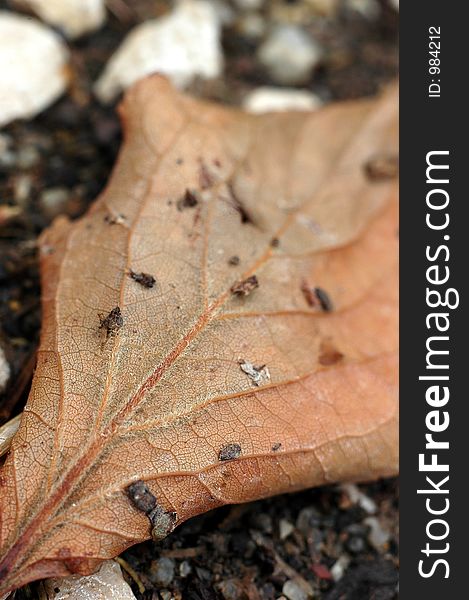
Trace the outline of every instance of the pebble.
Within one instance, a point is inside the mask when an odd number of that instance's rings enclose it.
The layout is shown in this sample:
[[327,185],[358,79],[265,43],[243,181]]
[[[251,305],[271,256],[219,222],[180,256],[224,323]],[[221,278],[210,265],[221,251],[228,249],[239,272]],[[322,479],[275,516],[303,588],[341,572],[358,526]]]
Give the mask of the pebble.
[[[13,142],[12,137],[7,135],[0,133],[0,166],[7,167],[11,167],[15,164],[16,160],[16,153],[12,150]],[[1,101],[1,94],[0,96],[0,103]]]
[[279,524],[279,536],[281,540],[285,540],[293,532],[295,528],[293,524],[287,520],[285,519],[280,519]]
[[266,23],[264,19],[261,15],[254,13],[248,13],[241,16],[237,23],[237,29],[240,35],[253,40],[256,40],[263,37],[265,35],[266,27]]
[[330,570],[331,575],[336,582],[340,580],[343,576],[350,562],[350,557],[345,554],[339,557]]
[[185,578],[192,572],[192,567],[189,561],[185,560],[180,564],[179,569],[179,571],[180,577]]
[[234,0],[235,4],[240,10],[249,11],[254,11],[262,9],[264,2],[264,0]]
[[315,67],[319,64],[323,52],[316,41],[301,28],[289,25],[277,25],[259,48],[257,54],[258,61],[263,65],[274,82],[283,85],[298,85],[308,81]]
[[298,584],[292,580],[287,580],[284,584],[282,588],[282,594],[289,600],[307,600],[312,596],[309,596],[307,592]]
[[174,577],[175,571],[175,562],[170,558],[166,557],[162,557],[158,559],[153,561],[152,561],[149,573],[149,576],[152,582],[158,585],[164,586],[168,586],[172,581]]
[[217,77],[221,73],[223,58],[220,42],[221,23],[214,6],[206,0],[183,0],[171,13],[160,18],[147,21],[133,29],[107,64],[94,89],[99,100],[105,103],[113,101],[119,93],[141,78],[153,73],[158,72],[168,76],[175,86],[179,88],[187,87],[197,76],[208,79]]
[[51,219],[65,212],[67,202],[69,198],[69,191],[63,187],[55,187],[46,189],[41,192],[39,200],[42,211],[44,215]]
[[0,393],[4,391],[8,382],[10,375],[10,367],[5,355],[4,351],[0,346]]
[[341,490],[346,493],[350,500],[354,504],[358,504],[366,513],[370,514],[374,514],[377,512],[377,508],[376,504],[373,499],[366,495],[359,489],[357,485],[349,483],[340,485]]
[[106,561],[95,574],[88,576],[73,576],[61,579],[55,578],[46,580],[44,584],[47,599],[53,600],[135,600],[135,597],[130,587],[123,578],[120,566],[115,561]]
[[300,110],[315,110],[322,105],[321,100],[315,95],[305,90],[290,89],[270,87],[259,87],[248,94],[243,101],[243,107],[249,112],[258,114],[266,112]]
[[370,528],[368,536],[368,540],[371,545],[378,551],[382,551],[385,546],[390,540],[390,533],[384,529],[379,521],[376,517],[368,517],[362,522]]
[[20,8],[27,8],[48,24],[59,29],[69,38],[74,39],[84,34],[97,30],[102,26],[106,19],[105,0],[14,0],[14,5]]
[[359,14],[363,17],[369,20],[373,20],[379,17],[380,11],[381,10],[379,4],[376,0],[347,0],[346,5],[350,10]]
[[69,53],[59,35],[49,29],[38,21],[5,11],[0,11],[0,127],[18,118],[32,118],[55,101],[65,90],[68,84],[67,66]]

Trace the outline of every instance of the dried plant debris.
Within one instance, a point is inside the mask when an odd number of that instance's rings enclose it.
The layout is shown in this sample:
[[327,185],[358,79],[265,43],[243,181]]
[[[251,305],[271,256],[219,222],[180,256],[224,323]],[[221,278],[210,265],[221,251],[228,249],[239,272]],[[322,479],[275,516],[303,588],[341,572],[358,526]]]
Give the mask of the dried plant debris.
[[234,185],[230,182],[228,185],[228,189],[230,194],[229,201],[230,206],[239,213],[242,224],[254,224],[253,218],[250,214],[242,201],[236,192]]
[[259,283],[258,279],[256,275],[253,275],[241,281],[235,283],[231,288],[232,294],[240,296],[247,296],[251,294],[255,289],[259,287]]
[[165,511],[157,502],[157,500],[144,481],[139,480],[129,485],[126,489],[126,493],[136,508],[146,514],[150,521],[151,525],[152,538],[157,542],[167,536],[174,528],[177,518],[176,513]]
[[127,221],[125,215],[121,214],[112,215],[110,214],[106,214],[104,218],[104,220],[107,224],[112,225],[119,224],[123,224]]
[[100,315],[100,329],[104,329],[106,332],[106,338],[114,336],[118,333],[122,326],[123,326],[124,322],[120,307],[117,306],[111,310],[108,315],[104,317]]
[[326,340],[321,343],[319,351],[319,363],[323,366],[330,366],[334,365],[343,360],[344,356],[329,340]]
[[399,159],[397,155],[393,154],[381,154],[376,156],[375,156],[365,163],[364,168],[366,174],[371,181],[380,181],[397,178],[399,171]]
[[220,461],[229,461],[238,458],[241,454],[241,448],[240,444],[236,443],[231,443],[222,447],[219,452],[218,457]]
[[306,280],[302,280],[301,289],[306,301],[310,307],[318,307],[325,312],[331,312],[333,309],[333,304],[328,293],[322,288],[318,287],[313,287],[308,284]]
[[151,275],[143,272],[138,273],[131,270],[129,272],[129,277],[141,285],[146,288],[153,288],[156,282],[156,278]]
[[255,386],[261,386],[270,383],[271,376],[268,368],[266,365],[258,366],[254,366],[251,362],[241,359],[238,364],[243,372],[247,374]]
[[309,285],[306,280],[303,280],[301,284],[301,290],[303,294],[308,305],[312,307],[318,306],[319,302],[315,292],[314,288]]
[[174,512],[166,512],[161,506],[157,505],[154,510],[150,513],[149,517],[152,525],[151,533],[153,541],[159,541],[163,539],[174,530],[177,520],[177,514]]
[[141,480],[139,480],[127,486],[126,491],[130,499],[137,509],[145,513],[151,512],[156,506],[157,502],[156,498],[149,489],[146,483]]
[[184,193],[183,197],[178,200],[177,205],[178,210],[182,211],[187,208],[194,208],[199,202],[199,194],[195,191],[188,189]]
[[318,300],[322,310],[326,312],[331,312],[333,309],[333,304],[328,293],[322,288],[317,287],[313,289]]

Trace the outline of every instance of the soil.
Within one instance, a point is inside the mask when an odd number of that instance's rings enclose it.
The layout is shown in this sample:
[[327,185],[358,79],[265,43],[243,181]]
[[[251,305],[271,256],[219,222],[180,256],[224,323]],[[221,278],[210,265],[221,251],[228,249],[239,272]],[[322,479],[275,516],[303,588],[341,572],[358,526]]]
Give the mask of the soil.
[[[324,600],[389,600],[397,597],[398,561],[398,489],[396,479],[360,486],[360,490],[376,504],[375,520],[340,487],[332,486],[271,499],[244,506],[226,507],[191,520],[158,544],[151,542],[130,548],[121,559],[137,599],[240,600],[274,599],[284,597],[295,600],[311,597]],[[172,3],[154,0],[108,0],[111,14],[106,27],[70,45],[72,54],[72,83],[69,93],[34,120],[12,123],[0,132],[0,344],[4,348],[12,371],[9,386],[0,398],[0,424],[22,411],[31,381],[40,325],[40,288],[36,249],[38,235],[60,213],[75,219],[82,214],[104,186],[110,174],[121,140],[121,129],[114,107],[102,107],[92,95],[91,85],[118,44],[136,23],[166,12]],[[371,95],[397,74],[397,13],[384,1],[354,2],[341,0],[339,13],[330,19],[313,19],[310,14],[312,1],[272,1],[259,13],[266,22],[273,18],[273,7],[310,31],[325,49],[323,62],[307,86],[326,101]],[[247,91],[261,85],[273,85],[254,57],[259,41],[245,36],[236,23],[224,30],[225,71],[223,77],[211,82],[195,82],[190,90],[194,95],[236,105]],[[38,598],[37,586],[29,586],[16,594],[16,598]],[[351,9],[350,5],[378,6],[377,16]],[[380,546],[372,533],[376,525],[385,538]],[[236,2],[231,3],[237,18],[242,16]],[[0,10],[8,9],[8,2],[0,0]]]

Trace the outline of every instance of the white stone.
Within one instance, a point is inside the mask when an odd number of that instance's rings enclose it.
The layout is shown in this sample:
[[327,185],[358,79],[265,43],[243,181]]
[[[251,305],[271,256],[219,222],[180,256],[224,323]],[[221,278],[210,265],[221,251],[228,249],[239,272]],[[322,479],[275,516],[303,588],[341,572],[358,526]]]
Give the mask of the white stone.
[[127,37],[117,52],[113,55],[95,86],[95,93],[102,102],[110,102],[123,90],[139,79],[153,73],[158,72],[168,76],[177,87],[184,88],[197,76],[208,79],[216,77],[221,73],[223,58],[220,43],[220,20],[213,5],[206,0],[182,0],[172,13],[155,20],[148,21],[136,27]]
[[10,376],[10,367],[8,363],[4,352],[0,346],[0,392],[2,392],[5,388]]
[[106,19],[106,10],[104,0],[13,0],[17,6],[26,8],[33,12],[44,21],[51,25],[60,29],[68,37],[72,39],[76,38],[86,33],[94,31],[100,28]]
[[130,587],[123,578],[120,566],[115,561],[106,561],[95,574],[86,577],[78,576],[73,576],[66,578],[55,578],[46,580],[44,584],[47,597],[51,600],[135,600],[135,597]]
[[339,581],[343,576],[350,562],[350,557],[345,554],[339,557],[330,570],[332,576],[334,581]]
[[279,536],[281,540],[284,540],[292,534],[295,529],[294,525],[289,521],[285,519],[281,519],[279,523]]
[[297,27],[289,25],[280,25],[275,27],[265,41],[260,47],[257,53],[258,60],[266,69],[273,81],[283,85],[296,85],[306,82],[310,77],[313,70],[318,64],[321,58],[322,52],[318,44],[303,30]]
[[381,11],[379,3],[375,0],[347,0],[347,7],[351,10],[359,14],[365,18],[371,20],[378,18]]
[[377,511],[377,506],[373,499],[368,496],[361,491],[356,484],[349,483],[345,483],[340,486],[343,492],[345,492],[349,497],[350,501],[354,504],[358,504],[363,510],[369,514],[375,514]]
[[68,84],[67,65],[69,52],[58,35],[34,19],[16,15],[6,11],[0,11],[0,127],[18,118],[31,118],[51,104],[63,93]]
[[244,10],[252,10],[252,11],[261,9],[264,3],[264,0],[235,0],[235,3],[239,9]]
[[314,110],[320,107],[322,103],[320,99],[315,95],[305,90],[290,89],[270,87],[259,87],[248,94],[243,101],[243,106],[248,112],[257,113],[261,113],[279,111],[302,110]]
[[362,522],[367,525],[370,529],[368,536],[368,540],[371,545],[377,550],[382,550],[385,545],[389,542],[390,538],[390,534],[381,524],[379,520],[375,517],[368,517]]

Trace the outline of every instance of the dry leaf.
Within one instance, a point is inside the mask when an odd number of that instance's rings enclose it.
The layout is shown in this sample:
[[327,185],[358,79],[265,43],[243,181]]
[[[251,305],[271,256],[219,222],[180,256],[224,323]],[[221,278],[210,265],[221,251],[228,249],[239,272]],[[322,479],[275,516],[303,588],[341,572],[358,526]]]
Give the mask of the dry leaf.
[[[41,577],[91,572],[102,561],[151,536],[161,537],[187,518],[225,503],[236,503],[329,482],[370,479],[397,472],[397,281],[396,192],[394,180],[369,178],[364,167],[375,156],[396,154],[396,90],[391,90],[379,100],[339,104],[314,113],[253,116],[194,100],[175,92],[165,80],[154,76],[132,88],[121,107],[127,137],[109,185],[87,215],[73,224],[59,218],[42,239],[43,327],[36,374],[21,424],[1,474],[1,530],[0,593]],[[333,310],[306,301],[304,286],[325,292]],[[232,293],[232,286],[255,275],[258,284],[246,294]],[[270,374],[255,381],[240,364]],[[143,274],[153,286],[144,285],[130,274]],[[237,448],[227,460],[227,448]]]

